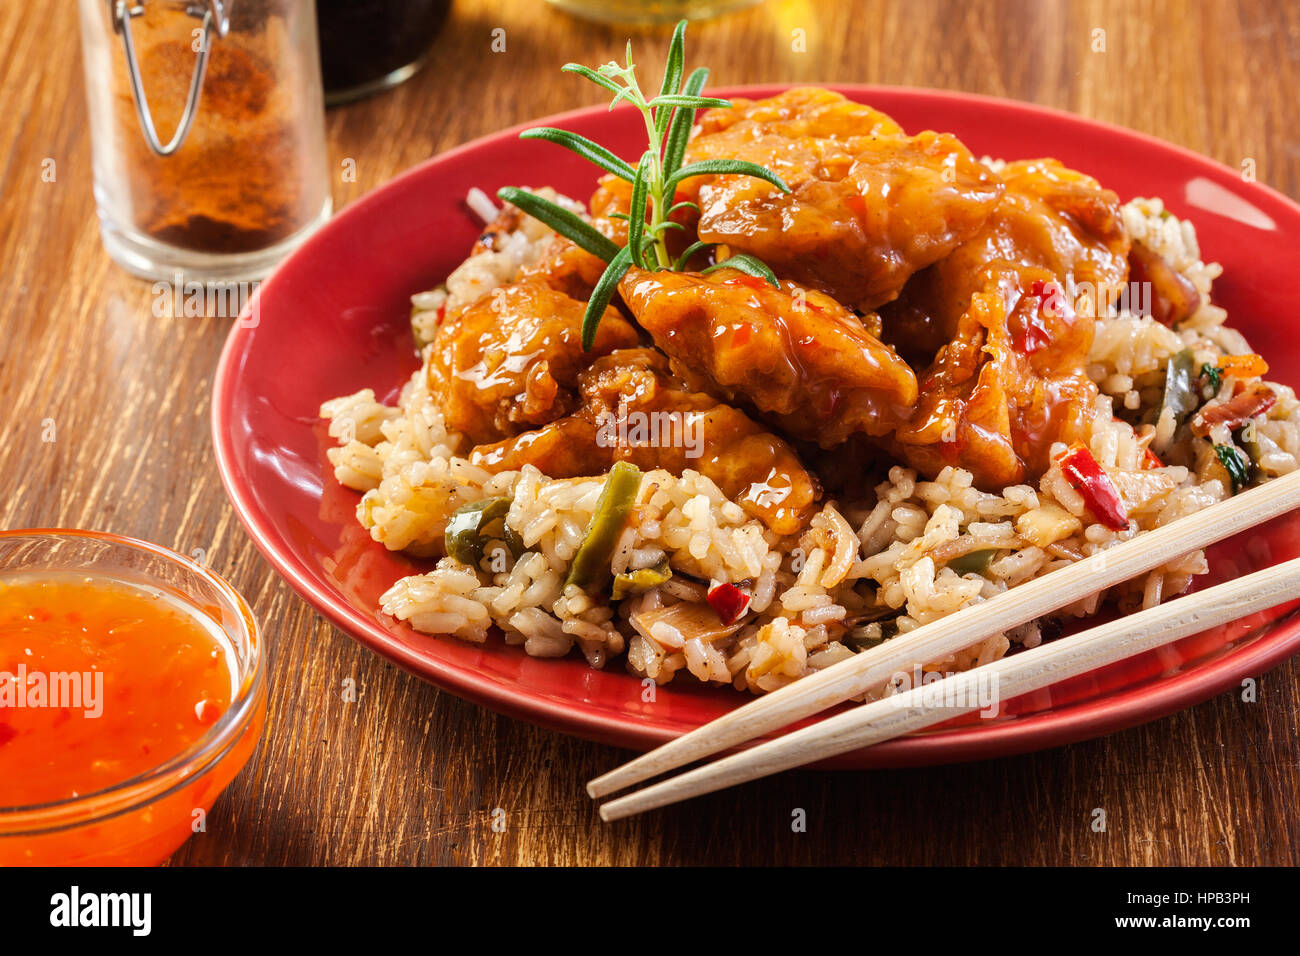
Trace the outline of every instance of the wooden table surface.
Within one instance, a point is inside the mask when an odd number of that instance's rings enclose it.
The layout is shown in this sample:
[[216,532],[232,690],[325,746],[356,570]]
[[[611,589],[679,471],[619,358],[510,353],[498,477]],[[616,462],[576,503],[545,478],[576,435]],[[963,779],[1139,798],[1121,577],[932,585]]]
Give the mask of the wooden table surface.
[[[0,210],[0,527],[73,526],[137,535],[189,553],[196,548],[250,600],[269,638],[272,678],[268,724],[259,752],[209,816],[208,827],[174,855],[175,864],[1247,864],[1300,862],[1297,664],[1293,661],[1263,676],[1256,704],[1228,694],[1166,719],[1100,740],[1029,756],[935,769],[847,774],[796,772],[613,826],[600,823],[580,784],[630,755],[506,719],[425,685],[364,650],[317,615],[261,560],[227,503],[213,459],[208,430],[210,386],[229,319],[154,317],[151,287],[115,268],[101,249],[92,197],[90,148],[74,3],[4,3],[0,9]],[[1300,189],[1300,5],[1263,0],[1188,3],[1117,0],[915,0],[865,3],[774,0],[691,28],[689,61],[709,64],[717,84],[765,81],[849,81],[940,87],[1029,100],[1131,127],[1235,165],[1251,156],[1261,180],[1294,197]],[[338,208],[431,154],[516,122],[599,99],[557,69],[564,61],[603,62],[632,34],[645,66],[659,70],[664,32],[589,25],[532,0],[455,0],[452,19],[437,41],[430,67],[397,91],[328,113],[330,167],[355,159],[356,181],[333,184]],[[349,676],[365,691],[357,703],[344,703],[340,689]],[[506,30],[506,52],[489,49],[496,28]],[[1107,811],[1106,832],[1091,828],[1095,807]],[[794,810],[806,811],[806,832],[791,831]],[[507,811],[504,832],[492,828],[495,808]],[[805,31],[806,51],[791,49],[795,30]],[[1105,52],[1093,52],[1098,29],[1105,31]],[[52,419],[56,441],[41,440]]]

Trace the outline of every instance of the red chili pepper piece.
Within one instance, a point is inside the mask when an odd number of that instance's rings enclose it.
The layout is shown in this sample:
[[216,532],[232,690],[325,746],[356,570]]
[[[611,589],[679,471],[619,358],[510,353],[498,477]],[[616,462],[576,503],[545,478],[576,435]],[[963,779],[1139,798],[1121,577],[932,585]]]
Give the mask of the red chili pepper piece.
[[1121,496],[1112,481],[1083,443],[1076,442],[1059,460],[1062,471],[1067,480],[1082,496],[1087,507],[1100,522],[1113,530],[1120,531],[1128,528],[1128,518]]
[[717,614],[724,625],[731,625],[744,616],[748,609],[751,600],[751,596],[733,584],[727,583],[718,583],[709,589],[706,599]]
[[1023,328],[1015,330],[1013,334],[1013,345],[1017,352],[1026,355],[1032,354],[1050,344],[1049,334],[1038,317],[1035,316],[1026,320]]
[[1201,437],[1207,437],[1214,426],[1223,425],[1233,431],[1250,419],[1271,409],[1276,402],[1277,396],[1270,387],[1260,382],[1253,382],[1226,401],[1202,408],[1192,419],[1191,426],[1193,433]]
[[1043,321],[1043,316],[1061,317],[1066,315],[1067,304],[1060,285],[1040,279],[1034,281],[1026,297],[1038,300],[1031,310],[1017,309],[1015,318],[1021,321],[1013,321],[1011,329],[1013,347],[1021,354],[1030,355],[1051,344],[1050,332]]
[[1031,284],[1030,294],[1040,300],[1040,307],[1044,309],[1060,309],[1064,303],[1061,287],[1056,283],[1038,279]]
[[[742,274],[723,280],[722,285],[743,286],[754,289],[770,288],[770,285],[762,278],[746,274]],[[726,267],[725,259],[719,266]]]

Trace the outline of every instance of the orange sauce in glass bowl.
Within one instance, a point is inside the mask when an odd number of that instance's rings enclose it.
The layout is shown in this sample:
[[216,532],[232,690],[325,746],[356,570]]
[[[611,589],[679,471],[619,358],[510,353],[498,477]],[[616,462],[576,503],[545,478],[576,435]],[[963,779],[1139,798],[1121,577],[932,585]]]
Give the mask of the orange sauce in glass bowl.
[[[49,532],[88,537],[126,570],[122,575],[94,568],[0,569],[0,865],[152,865],[163,861],[194,832],[205,829],[211,804],[244,765],[257,744],[265,714],[259,635],[245,604],[224,582],[178,555],[144,543],[87,533]],[[0,552],[20,533],[0,533]]]
[[184,752],[200,739],[229,706],[232,694],[232,651],[221,635],[166,596],[115,582],[66,573],[14,583],[0,582],[0,806],[24,806],[74,798],[122,783]]

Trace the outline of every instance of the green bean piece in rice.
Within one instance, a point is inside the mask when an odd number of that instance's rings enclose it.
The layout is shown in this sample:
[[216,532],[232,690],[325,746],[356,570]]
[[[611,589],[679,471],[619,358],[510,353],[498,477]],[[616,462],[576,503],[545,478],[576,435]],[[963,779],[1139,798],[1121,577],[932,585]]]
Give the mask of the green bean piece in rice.
[[665,583],[674,576],[667,557],[654,566],[620,573],[615,576],[611,592],[611,600],[619,601],[630,595],[644,592]]
[[897,635],[897,623],[893,620],[884,620],[856,626],[845,635],[845,644],[855,651],[860,652],[884,643]]
[[1262,467],[1263,449],[1257,437],[1258,432],[1256,427],[1246,427],[1241,430],[1236,437],[1237,443],[1249,459],[1252,483],[1258,483],[1263,477]]
[[[486,546],[491,540],[503,540],[516,560],[525,550],[522,541],[517,534],[505,521],[513,500],[507,497],[492,497],[469,503],[455,510],[448,519],[444,539],[445,550],[448,555],[463,564],[474,567],[483,559]],[[500,526],[496,532],[491,531],[494,526]]]
[[1190,349],[1184,349],[1169,358],[1166,369],[1165,390],[1161,408],[1169,410],[1173,414],[1176,424],[1181,425],[1196,409],[1200,403],[1200,398],[1195,387],[1194,358]]
[[572,560],[566,580],[566,586],[574,585],[589,592],[607,580],[610,573],[610,563],[619,537],[624,529],[641,484],[641,473],[637,466],[621,461],[615,463],[609,472],[582,542]]
[[960,575],[973,573],[982,575],[987,572],[992,561],[999,549],[988,548],[971,551],[949,561],[946,566]]

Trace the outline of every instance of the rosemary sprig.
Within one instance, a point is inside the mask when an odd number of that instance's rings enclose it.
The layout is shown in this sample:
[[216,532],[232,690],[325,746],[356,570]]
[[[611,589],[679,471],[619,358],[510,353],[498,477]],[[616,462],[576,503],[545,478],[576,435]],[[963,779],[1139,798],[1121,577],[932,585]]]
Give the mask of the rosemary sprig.
[[[600,320],[625,273],[634,265],[641,269],[682,271],[692,255],[715,244],[697,241],[674,260],[667,247],[667,230],[684,228],[670,218],[679,210],[699,207],[691,202],[673,202],[677,187],[690,176],[736,174],[757,177],[788,193],[790,189],[777,174],[757,164],[736,159],[716,159],[682,165],[696,109],[732,106],[728,100],[700,95],[710,72],[702,67],[685,76],[684,39],[686,20],[677,24],[671,42],[659,94],[647,100],[636,79],[630,41],[627,46],[625,67],[611,61],[595,69],[575,63],[565,64],[563,70],[583,77],[613,94],[609,109],[626,100],[643,115],[649,145],[635,166],[594,141],[573,132],[549,127],[532,128],[520,134],[523,139],[542,139],[562,146],[632,185],[627,245],[621,249],[582,218],[556,204],[524,190],[508,186],[498,191],[499,198],[511,203],[608,263],[587,305],[582,328],[583,349],[591,349]],[[734,268],[778,286],[774,273],[757,258],[742,253],[706,269]]]

